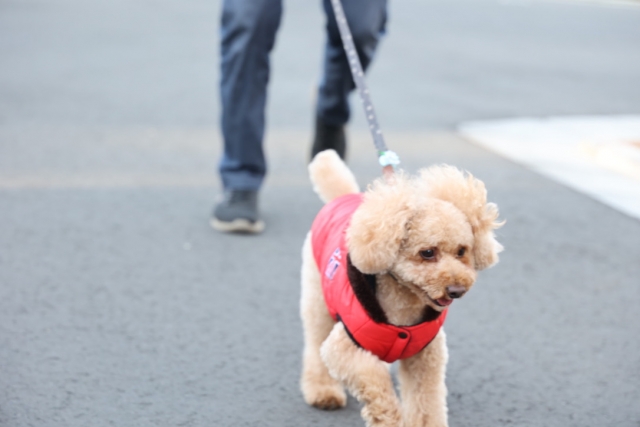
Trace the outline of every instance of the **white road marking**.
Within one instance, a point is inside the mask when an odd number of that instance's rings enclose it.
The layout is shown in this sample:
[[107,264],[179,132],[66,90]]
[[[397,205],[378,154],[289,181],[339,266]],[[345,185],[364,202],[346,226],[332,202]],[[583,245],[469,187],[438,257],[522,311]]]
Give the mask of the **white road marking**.
[[633,217],[640,219],[640,115],[621,116],[582,116],[535,118],[520,118],[490,121],[467,122],[459,126],[460,133],[469,140],[560,182]]

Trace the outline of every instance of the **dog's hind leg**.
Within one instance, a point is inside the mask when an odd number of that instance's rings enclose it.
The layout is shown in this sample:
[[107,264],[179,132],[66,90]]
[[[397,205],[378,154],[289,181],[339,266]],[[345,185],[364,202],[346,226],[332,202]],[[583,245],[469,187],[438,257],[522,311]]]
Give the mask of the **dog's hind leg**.
[[346,406],[346,393],[338,381],[330,376],[326,366],[320,356],[320,347],[327,337],[335,323],[328,311],[325,304],[321,286],[320,276],[312,253],[310,232],[305,241],[303,248],[301,314],[304,332],[303,366],[301,380],[301,387],[305,401],[310,405],[323,409],[337,409]]
[[445,383],[445,371],[448,358],[445,331],[441,329],[435,339],[424,349],[419,353],[412,357],[401,361],[399,371],[400,388],[402,401],[403,419],[402,427],[444,427],[448,426],[447,417],[447,408],[446,399],[447,391]]
[[369,427],[399,427],[401,420],[399,404],[393,385],[389,371],[390,366],[371,353],[356,346],[346,332],[342,323],[338,323],[334,327],[329,336],[321,348],[321,354],[332,375],[340,380],[357,399],[364,404],[361,414]]

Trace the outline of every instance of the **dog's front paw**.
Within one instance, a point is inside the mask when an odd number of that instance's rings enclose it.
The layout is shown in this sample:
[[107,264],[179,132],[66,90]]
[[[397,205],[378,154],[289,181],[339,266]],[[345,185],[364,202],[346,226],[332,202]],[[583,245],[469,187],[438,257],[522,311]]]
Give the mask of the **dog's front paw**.
[[366,422],[367,427],[397,427],[402,423],[400,412],[395,404],[392,403],[388,405],[365,405],[361,412],[362,416]]
[[345,391],[339,383],[325,384],[312,383],[307,382],[306,384],[303,384],[302,389],[305,400],[308,404],[317,408],[325,410],[333,410],[342,408],[346,406],[347,397]]

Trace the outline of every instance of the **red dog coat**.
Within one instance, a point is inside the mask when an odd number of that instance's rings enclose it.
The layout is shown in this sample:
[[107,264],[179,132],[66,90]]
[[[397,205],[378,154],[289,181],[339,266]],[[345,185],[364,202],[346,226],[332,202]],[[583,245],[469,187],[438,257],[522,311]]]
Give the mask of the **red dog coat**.
[[[375,298],[375,294],[369,295],[368,301],[363,301],[367,296],[365,292],[361,291],[363,283],[367,282],[375,288],[375,276],[366,277],[350,265],[346,244],[346,232],[352,216],[363,200],[363,194],[350,194],[335,199],[323,207],[314,221],[311,229],[313,254],[321,275],[324,298],[330,314],[334,320],[342,322],[347,332],[356,344],[389,363],[416,355],[434,339],[444,322],[447,312],[447,308],[435,318],[412,326],[396,326],[386,322],[386,317]],[[356,290],[354,282],[361,282]],[[358,281],[358,275],[367,279]],[[376,292],[370,288],[367,292]],[[371,318],[376,317],[378,322]]]

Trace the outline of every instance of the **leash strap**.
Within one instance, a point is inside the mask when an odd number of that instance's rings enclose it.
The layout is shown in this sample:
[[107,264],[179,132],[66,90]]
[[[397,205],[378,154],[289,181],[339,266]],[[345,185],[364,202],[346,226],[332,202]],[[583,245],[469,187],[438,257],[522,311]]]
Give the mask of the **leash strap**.
[[344,11],[342,7],[341,0],[331,0],[331,2],[343,45],[349,64],[352,76],[365,111],[365,115],[379,156],[379,162],[385,173],[393,173],[394,167],[400,163],[399,158],[395,152],[388,150],[383,137],[365,80],[363,69],[358,56]]

